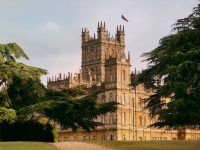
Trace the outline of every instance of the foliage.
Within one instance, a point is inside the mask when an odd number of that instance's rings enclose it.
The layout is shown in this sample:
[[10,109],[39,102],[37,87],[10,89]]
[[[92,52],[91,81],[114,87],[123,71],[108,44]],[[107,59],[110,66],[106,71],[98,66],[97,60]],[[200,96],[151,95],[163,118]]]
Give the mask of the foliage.
[[[150,52],[142,55],[147,58],[144,60],[148,62],[148,68],[143,71],[138,77],[138,83],[144,83],[145,87],[150,89],[154,92],[146,101],[146,106],[149,110],[152,116],[159,115],[159,121],[152,125],[156,126],[163,127],[163,126],[176,128],[177,127],[199,128],[200,122],[200,57],[200,4],[193,9],[193,13],[187,17],[183,19],[179,19],[173,26],[173,34],[166,36],[160,40],[159,46]],[[166,97],[170,98],[169,102],[165,102],[164,100]],[[157,82],[161,78],[161,83]]]
[[0,123],[4,122],[11,123],[15,122],[15,121],[17,117],[16,115],[16,111],[12,109],[8,109],[4,107],[0,107]]
[[47,94],[46,93],[47,99],[58,99],[69,98],[73,98],[85,95],[89,94],[88,93],[84,88],[85,87],[74,87],[76,88],[72,88],[59,90],[48,89],[46,90]]
[[21,78],[29,78],[38,79],[42,74],[46,74],[47,73],[46,70],[40,68],[29,66],[26,65],[19,62],[16,62],[16,59],[20,58],[29,59],[20,46],[19,46],[15,43],[9,43],[7,44],[0,44],[0,86],[2,86],[4,84],[8,85],[7,86],[11,83],[12,83],[13,76],[17,76]]
[[11,101],[12,107],[16,109],[21,108],[22,108],[29,105],[34,104],[41,101],[46,97],[46,89],[43,84],[42,85],[39,79],[34,80],[32,79],[22,79],[16,76],[14,76],[12,84],[11,84],[7,90],[9,97]]
[[[37,114],[39,116],[45,116],[49,118],[50,120],[54,120],[60,123],[63,128],[71,128],[74,130],[78,130],[76,129],[82,128],[88,131],[92,130],[90,129],[95,129],[96,125],[97,126],[102,124],[93,120],[99,115],[104,114],[105,114],[109,112],[112,112],[116,111],[118,103],[114,102],[112,102],[101,104],[97,104],[96,101],[96,96],[94,95],[86,95],[79,98],[74,98],[74,99],[63,97],[59,99],[54,100],[50,100],[42,102],[20,109],[18,112],[19,119],[24,120],[28,120],[32,118]],[[59,92],[63,94],[64,92],[62,91],[57,91],[57,96],[62,94],[58,94]],[[67,90],[72,91],[71,89],[65,89],[65,93]],[[54,93],[55,95],[55,91],[53,91]]]

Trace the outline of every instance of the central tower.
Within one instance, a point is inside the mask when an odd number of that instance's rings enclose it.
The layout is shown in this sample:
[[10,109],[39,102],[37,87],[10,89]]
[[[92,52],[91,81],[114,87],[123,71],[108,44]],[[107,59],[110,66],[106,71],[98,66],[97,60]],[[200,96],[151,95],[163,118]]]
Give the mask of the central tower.
[[125,39],[124,26],[117,26],[116,33],[114,37],[109,35],[111,34],[107,30],[104,22],[99,22],[97,29],[97,35],[91,36],[88,29],[82,29],[82,75],[84,80],[89,80],[93,84],[98,85],[102,85],[103,89],[98,95],[98,102],[102,103],[114,101],[120,103],[117,112],[109,113],[104,116],[99,116],[97,120],[105,125],[99,130],[104,130],[107,132],[101,132],[103,140],[104,138],[112,140],[112,139],[123,140],[133,140],[133,104],[131,95],[130,82],[130,53],[126,58],[125,51]]
[[101,83],[105,82],[105,63],[107,59],[114,58],[125,58],[125,48],[124,35],[125,37],[124,31],[124,27],[121,26],[117,27],[117,29],[115,37],[109,35],[111,34],[106,30],[105,22],[100,22],[99,24],[98,22],[97,33],[97,37],[94,33],[94,36],[91,36],[88,29],[86,28],[82,29],[82,71],[83,79],[86,80],[91,80],[92,83]]

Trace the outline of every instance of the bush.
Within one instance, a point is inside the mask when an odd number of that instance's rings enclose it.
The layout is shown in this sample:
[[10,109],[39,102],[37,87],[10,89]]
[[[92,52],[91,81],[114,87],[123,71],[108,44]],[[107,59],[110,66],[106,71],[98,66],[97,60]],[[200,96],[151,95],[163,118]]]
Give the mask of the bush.
[[18,121],[13,124],[3,123],[2,123],[1,127],[1,131],[2,141],[32,141],[51,142],[56,142],[58,137],[58,133],[55,125],[50,123],[44,124],[38,122],[32,121],[20,122]]

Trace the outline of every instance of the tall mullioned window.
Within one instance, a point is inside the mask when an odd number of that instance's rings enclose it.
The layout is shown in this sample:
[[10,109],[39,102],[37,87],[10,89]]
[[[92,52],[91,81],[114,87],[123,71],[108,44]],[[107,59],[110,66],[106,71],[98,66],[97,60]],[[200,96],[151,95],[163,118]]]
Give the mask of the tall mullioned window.
[[126,117],[124,111],[122,114],[122,124],[125,124],[126,122]]
[[111,83],[113,80],[113,72],[114,71],[110,70],[110,75],[109,73],[110,79]]
[[111,91],[109,94],[109,101],[113,101],[113,93]]
[[144,117],[144,126],[146,126],[146,117]]
[[126,102],[126,97],[125,93],[123,93],[122,104],[125,104]]
[[122,70],[122,81],[125,81],[126,77],[125,76],[125,70]]
[[142,126],[142,116],[139,116],[139,125]]

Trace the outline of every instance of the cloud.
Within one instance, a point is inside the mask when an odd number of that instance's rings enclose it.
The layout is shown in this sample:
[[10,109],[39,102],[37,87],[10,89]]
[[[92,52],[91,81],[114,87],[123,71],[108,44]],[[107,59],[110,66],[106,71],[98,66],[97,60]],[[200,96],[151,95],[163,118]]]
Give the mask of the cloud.
[[50,31],[57,32],[59,31],[59,27],[55,22],[51,21],[47,21],[45,25],[41,27],[43,28],[42,29]]

